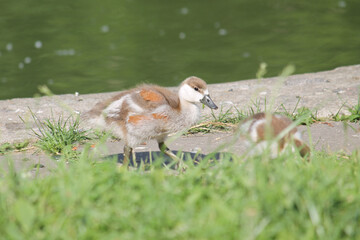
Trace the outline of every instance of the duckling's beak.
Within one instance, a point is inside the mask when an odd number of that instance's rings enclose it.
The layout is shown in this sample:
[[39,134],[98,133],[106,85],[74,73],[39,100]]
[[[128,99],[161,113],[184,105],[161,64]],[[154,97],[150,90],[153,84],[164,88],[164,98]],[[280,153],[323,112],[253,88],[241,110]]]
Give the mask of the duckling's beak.
[[213,109],[218,109],[218,108],[212,100],[209,95],[204,95],[204,97],[199,101],[204,104],[210,108]]

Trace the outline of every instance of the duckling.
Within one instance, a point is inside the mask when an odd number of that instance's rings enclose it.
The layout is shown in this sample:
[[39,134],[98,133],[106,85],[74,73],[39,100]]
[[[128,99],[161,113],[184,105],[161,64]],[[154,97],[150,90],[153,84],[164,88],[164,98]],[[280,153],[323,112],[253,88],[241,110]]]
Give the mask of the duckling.
[[[296,148],[302,157],[310,157],[310,148],[304,142],[301,137],[301,133],[295,126],[293,127],[289,126],[294,123],[287,117],[282,115],[277,114],[273,114],[261,112],[254,115],[244,120],[240,126],[240,133],[246,133],[249,141],[246,143],[255,143],[254,149],[251,152],[251,154],[256,153],[260,153],[268,147],[270,147],[271,157],[274,158],[280,154],[289,146],[290,146],[293,152]],[[272,143],[269,146],[269,141],[271,141],[275,138],[281,134],[286,134],[276,142]],[[287,131],[286,133],[282,131]]]
[[155,85],[144,84],[130,90],[124,91],[113,97],[103,102],[98,103],[88,114],[91,123],[110,131],[125,142],[124,151],[124,165],[128,165],[130,155],[135,147],[151,139],[155,139],[158,143],[159,149],[173,159],[177,159],[176,155],[171,152],[164,142],[168,135],[188,128],[195,124],[200,119],[200,113],[199,102],[214,110],[218,108],[209,95],[206,82],[200,78],[192,76],[186,79],[181,83],[177,94],[165,88]]

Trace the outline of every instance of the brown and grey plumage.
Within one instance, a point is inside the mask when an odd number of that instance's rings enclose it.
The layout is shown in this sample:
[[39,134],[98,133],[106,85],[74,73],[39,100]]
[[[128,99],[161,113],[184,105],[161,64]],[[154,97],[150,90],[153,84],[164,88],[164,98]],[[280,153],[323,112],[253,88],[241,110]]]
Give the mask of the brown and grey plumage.
[[[277,114],[264,113],[262,112],[254,115],[243,121],[240,126],[240,131],[244,134],[246,134],[249,141],[254,145],[251,153],[258,153],[262,152],[266,148],[270,148],[272,157],[275,157],[279,154],[283,152],[287,147],[291,147],[292,150],[298,150],[302,157],[309,156],[310,154],[310,149],[306,143],[302,140],[300,131],[294,126],[290,127],[293,123],[290,119],[285,116]],[[281,134],[285,135],[276,142],[272,142],[270,145],[268,144]]]
[[196,123],[200,116],[200,109],[197,103],[202,103],[213,109],[217,109],[217,107],[210,98],[206,83],[202,79],[195,77],[189,77],[181,83],[178,93],[174,93],[166,88],[154,85],[144,85],[122,92],[108,100],[98,103],[88,114],[92,123],[111,131],[114,135],[121,138],[125,142],[124,153],[124,163],[128,164],[129,157],[135,146],[154,138],[158,143],[161,151],[173,158],[177,157],[165,146],[164,142],[167,136],[172,133],[188,128]]

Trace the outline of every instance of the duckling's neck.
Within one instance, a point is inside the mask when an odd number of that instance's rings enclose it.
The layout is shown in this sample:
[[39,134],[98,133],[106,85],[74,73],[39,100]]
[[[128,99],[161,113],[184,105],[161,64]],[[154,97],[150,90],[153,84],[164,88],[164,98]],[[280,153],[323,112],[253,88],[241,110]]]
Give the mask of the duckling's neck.
[[180,99],[180,113],[182,116],[181,118],[183,119],[184,123],[185,126],[189,126],[193,125],[199,120],[200,116],[200,110],[199,106],[195,103],[193,103],[183,99]]

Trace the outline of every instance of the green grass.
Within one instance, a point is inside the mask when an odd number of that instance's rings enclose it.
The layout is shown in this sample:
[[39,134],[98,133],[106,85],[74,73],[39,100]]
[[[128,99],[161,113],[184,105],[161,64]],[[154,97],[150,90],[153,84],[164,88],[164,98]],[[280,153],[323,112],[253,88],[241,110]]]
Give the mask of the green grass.
[[[197,166],[187,162],[183,163],[185,171],[174,171],[164,167],[155,158],[153,165],[140,167],[131,171],[120,169],[114,160],[99,161],[96,148],[90,151],[87,143],[83,151],[72,151],[73,144],[89,138],[85,132],[80,132],[78,119],[69,118],[48,119],[41,121],[32,115],[41,132],[36,132],[39,139],[37,146],[46,151],[55,154],[61,154],[61,160],[49,176],[29,178],[27,172],[17,172],[12,167],[13,163],[11,159],[7,159],[10,170],[6,171],[0,170],[0,239],[258,239],[360,239],[360,152],[354,152],[350,155],[313,152],[309,162],[303,159],[296,153],[287,153],[275,159],[271,159],[265,154],[244,160],[240,155],[231,161],[224,159],[218,162],[204,162]],[[219,114],[213,114],[207,124],[192,129],[198,132],[229,130],[250,115],[262,111],[260,101],[256,101],[246,110],[233,109],[227,110],[221,109]],[[310,120],[317,117],[308,108],[296,108],[290,112],[283,108],[283,113],[295,120],[305,120],[304,124],[311,124]],[[102,133],[98,133],[99,142],[106,138]]]
[[24,140],[26,141],[11,143],[4,143],[0,145],[0,154],[4,154],[9,152],[12,151],[16,151],[14,150],[20,151],[25,150],[28,145],[29,145],[29,141],[28,140]]
[[351,156],[330,155],[320,152],[314,152],[311,162],[306,162],[296,154],[287,155],[271,160],[264,156],[249,159],[245,162],[240,158],[230,162],[225,159],[214,165],[202,164],[196,167],[188,163],[187,171],[177,176],[170,174],[165,168],[152,168],[148,170],[120,171],[114,161],[97,162],[84,151],[80,160],[69,165],[60,160],[57,170],[47,177],[31,179],[21,176],[27,176],[13,171],[4,174],[0,181],[0,231],[2,239],[287,239],[360,239],[360,233],[360,154],[355,152]]
[[[225,111],[222,105],[220,109],[216,114],[212,109],[211,116],[204,119],[198,124],[190,128],[187,132],[187,134],[206,133],[217,131],[229,131],[235,129],[238,124],[245,119],[253,115],[262,111],[262,107],[261,100],[257,99],[257,100],[251,102],[252,104],[245,110],[239,109],[234,106],[232,106]],[[264,99],[264,108],[266,111],[267,104],[266,99]]]
[[[65,118],[61,116],[55,119],[54,117],[45,119],[46,120],[40,120],[35,114],[30,111],[33,119],[37,128],[38,129],[32,130],[34,134],[38,139],[35,145],[46,152],[54,155],[63,153],[63,152],[68,150],[69,146],[71,146],[76,143],[80,143],[88,139],[87,132],[79,129],[80,121],[78,116],[74,116],[70,115],[69,117]],[[24,123],[26,122],[22,119]]]
[[[267,102],[266,98],[262,104],[260,99],[256,99],[249,107],[243,109],[239,109],[234,106],[229,107],[226,111],[222,106],[218,112],[211,111],[211,117],[206,117],[198,124],[189,129],[186,134],[206,133],[220,131],[229,131],[234,129],[242,121],[256,113],[262,112],[267,110]],[[346,106],[349,113],[349,115],[340,115],[340,111],[345,105],[341,106],[337,113],[331,118],[327,119],[317,117],[317,110],[312,110],[307,107],[298,107],[301,99],[300,97],[292,110],[289,110],[285,108],[284,104],[280,104],[273,112],[287,116],[294,121],[298,121],[302,125],[310,125],[317,122],[333,120],[333,121],[354,122],[360,122],[360,95],[358,104],[353,106]]]
[[[356,105],[352,106],[346,105],[345,102],[334,116],[333,115],[333,120],[336,121],[342,121],[359,122],[360,120],[360,94],[358,98],[358,102]],[[340,112],[343,107],[346,107],[348,111],[351,114],[347,115],[340,115]]]
[[354,106],[349,106],[348,108],[348,112],[349,110],[350,114],[348,118],[349,121],[352,122],[356,122],[360,121],[360,95],[359,97],[358,104]]
[[306,107],[298,107],[301,98],[298,98],[298,100],[295,106],[292,111],[287,110],[283,104],[281,104],[279,108],[281,109],[277,111],[277,112],[284,115],[288,117],[292,120],[295,121],[299,120],[299,124],[304,125],[310,125],[315,122],[320,121],[320,120],[317,116],[317,111],[313,111]]
[[[211,116],[204,119],[198,124],[190,128],[187,132],[187,134],[206,133],[217,131],[229,131],[235,129],[237,125],[247,118],[257,113],[269,110],[268,109],[266,97],[263,102],[259,99],[252,101],[250,106],[245,109],[239,109],[234,106],[232,106],[226,110],[222,107],[220,109],[217,113],[211,112]],[[287,110],[283,104],[282,104],[273,112],[284,115],[288,117],[294,121],[300,120],[299,124],[309,125],[315,122],[321,120],[316,117],[317,113],[312,111],[308,108],[304,107],[297,107],[301,99],[299,98],[298,102],[292,111]]]

